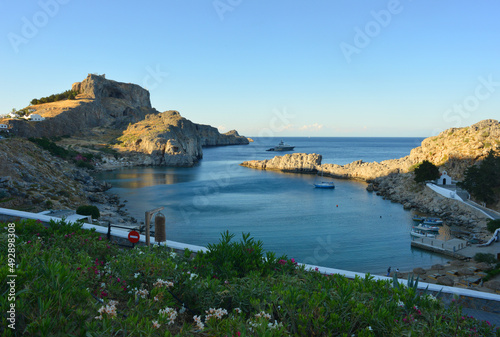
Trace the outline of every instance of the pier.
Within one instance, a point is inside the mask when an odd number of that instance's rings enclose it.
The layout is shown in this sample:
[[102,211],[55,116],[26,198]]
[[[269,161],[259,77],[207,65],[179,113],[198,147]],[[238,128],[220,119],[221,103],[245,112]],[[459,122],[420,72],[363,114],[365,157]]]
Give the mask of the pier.
[[455,238],[445,241],[434,238],[424,237],[420,238],[412,237],[411,246],[423,249],[442,254],[456,258],[462,259],[465,257],[457,252],[467,247],[467,241]]

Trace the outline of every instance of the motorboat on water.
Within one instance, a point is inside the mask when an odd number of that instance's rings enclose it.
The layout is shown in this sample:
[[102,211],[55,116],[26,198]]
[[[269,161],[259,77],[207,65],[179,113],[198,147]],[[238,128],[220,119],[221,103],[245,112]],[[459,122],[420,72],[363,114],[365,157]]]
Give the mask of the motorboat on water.
[[436,237],[436,235],[431,233],[422,231],[418,229],[412,228],[411,232],[410,230],[410,235],[414,237],[425,238],[423,237],[434,238]]
[[283,142],[283,140],[281,140],[279,144],[276,146],[265,151],[292,151],[294,148],[294,146],[292,146]]
[[414,215],[412,219],[413,221],[420,222],[424,221],[426,218],[421,216],[415,215]]
[[427,232],[434,231],[439,231],[440,227],[436,226],[432,226],[427,224],[421,223],[417,226],[413,226],[413,228],[419,230]]
[[439,218],[425,218],[425,220],[421,223],[425,224],[430,225],[441,225],[443,224],[443,220]]
[[415,215],[414,215],[412,219],[414,221],[429,225],[441,225],[443,224],[443,220],[439,218],[426,217]]

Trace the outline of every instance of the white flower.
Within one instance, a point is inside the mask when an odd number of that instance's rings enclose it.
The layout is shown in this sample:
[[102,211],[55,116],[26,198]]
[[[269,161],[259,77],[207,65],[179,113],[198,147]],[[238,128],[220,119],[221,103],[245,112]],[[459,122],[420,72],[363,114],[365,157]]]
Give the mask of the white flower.
[[161,316],[165,316],[169,320],[168,324],[170,325],[173,324],[177,316],[177,312],[172,308],[167,307],[164,309],[160,309],[159,311],[159,315]]
[[196,323],[197,327],[201,330],[205,329],[204,328],[204,324],[201,320],[201,317],[197,315],[196,314],[193,318],[193,319]]
[[194,273],[193,272],[190,276],[190,280],[191,280],[198,277],[198,275]]
[[144,289],[140,289],[142,290],[137,290],[135,294],[140,297],[144,299],[146,298],[149,293],[148,290]]
[[161,324],[158,323],[158,321],[152,321],[153,325],[153,328],[157,328],[156,329],[160,328]]
[[139,272],[134,274],[134,278],[136,278],[141,275],[140,274]]

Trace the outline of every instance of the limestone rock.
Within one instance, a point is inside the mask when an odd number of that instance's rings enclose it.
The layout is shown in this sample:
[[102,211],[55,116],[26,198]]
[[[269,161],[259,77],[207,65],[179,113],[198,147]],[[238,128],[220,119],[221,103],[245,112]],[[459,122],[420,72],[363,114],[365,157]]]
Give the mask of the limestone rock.
[[420,268],[415,268],[413,269],[413,273],[420,275],[422,275],[426,274],[426,271],[422,268],[418,267]]
[[460,267],[464,266],[464,262],[459,260],[453,260],[450,262],[450,266],[451,265],[455,267]]
[[474,273],[471,269],[467,268],[462,268],[457,271],[457,275],[462,276],[469,276],[474,275]]
[[287,154],[283,156],[276,156],[269,160],[258,161],[258,160],[247,161],[241,164],[243,166],[265,170],[276,170],[284,172],[307,173],[313,173],[317,171],[317,167],[321,165],[322,156],[317,154],[294,153],[292,154]]
[[441,285],[449,286],[453,286],[455,282],[454,281],[451,277],[447,276],[442,276],[437,278],[437,283]]
[[495,291],[499,292],[500,290],[500,281],[496,280],[492,280],[484,283],[484,286]]
[[489,264],[484,262],[480,262],[475,265],[477,269],[481,270],[482,271],[488,271],[492,269],[492,266]]
[[431,269],[436,270],[443,270],[446,268],[442,265],[440,264],[436,264],[432,266]]
[[207,146],[236,145],[245,144],[249,143],[246,138],[241,136],[234,130],[224,134],[220,134],[216,128],[206,125],[202,125],[196,124],[182,117],[178,111],[172,110],[157,114],[147,115],[145,119],[134,124],[130,124],[119,139],[122,143],[122,149],[128,151],[131,157],[130,160],[134,162],[144,163],[149,161],[152,165],[159,166],[169,166],[180,167],[193,166],[197,161],[203,157],[202,147]]

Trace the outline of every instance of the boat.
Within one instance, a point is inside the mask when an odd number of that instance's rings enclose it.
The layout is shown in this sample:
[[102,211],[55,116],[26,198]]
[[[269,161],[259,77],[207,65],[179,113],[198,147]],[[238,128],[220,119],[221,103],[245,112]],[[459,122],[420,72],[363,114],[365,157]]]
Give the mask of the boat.
[[412,219],[413,221],[420,222],[424,221],[426,218],[421,216],[415,215],[414,215]]
[[319,183],[314,183],[315,188],[331,189],[335,188],[334,182],[327,181],[323,181]]
[[443,220],[439,218],[425,218],[425,221],[424,219],[423,224],[432,225],[441,225],[443,224]]
[[412,228],[411,232],[410,230],[410,235],[414,237],[418,237],[421,238],[426,237],[431,238],[435,238],[436,236],[435,234],[431,234],[431,233],[424,232],[420,230]]
[[413,228],[419,230],[428,232],[429,231],[439,231],[440,227],[436,226],[432,226],[427,224],[421,223],[417,226],[413,226]]
[[[315,188],[330,189],[336,188],[335,187],[335,185],[333,181],[322,181],[317,183],[315,182],[314,184]],[[321,171],[321,177],[323,180],[323,171]]]
[[292,151],[294,148],[294,146],[292,146],[283,142],[283,140],[281,140],[279,144],[276,146],[265,151]]

